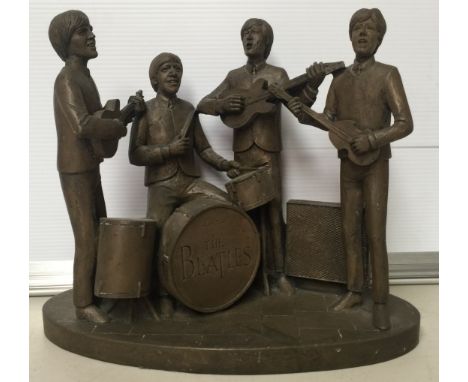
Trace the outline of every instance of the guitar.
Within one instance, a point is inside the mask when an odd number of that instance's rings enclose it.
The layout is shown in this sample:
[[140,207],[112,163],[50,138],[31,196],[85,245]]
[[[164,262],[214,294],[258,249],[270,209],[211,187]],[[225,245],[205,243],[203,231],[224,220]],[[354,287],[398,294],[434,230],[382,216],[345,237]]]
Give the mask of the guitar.
[[[302,105],[302,111],[312,118],[312,120],[320,126],[328,130],[330,140],[338,151],[346,151],[348,158],[354,163],[360,166],[366,166],[371,164],[377,160],[380,153],[380,149],[371,150],[362,154],[356,154],[352,149],[351,144],[354,138],[364,133],[368,133],[371,131],[360,128],[355,121],[349,120],[345,120],[332,122],[325,116],[316,112],[310,108],[303,104]],[[290,101],[293,97],[284,90],[278,87],[270,88],[270,92],[273,92],[277,98],[286,103]]]
[[[109,119],[119,119],[123,121],[126,121],[135,116],[135,103],[128,103],[121,111],[120,108],[120,99],[113,99],[107,101],[104,108],[94,113],[93,115],[100,118]],[[91,139],[91,145],[95,156],[99,158],[110,158],[114,156],[118,147],[119,138],[106,140],[98,139]],[[142,97],[143,95],[140,89],[135,95]]]
[[[230,89],[222,93],[219,97],[224,98],[231,95],[242,95],[245,99],[244,108],[242,112],[238,113],[228,113],[220,115],[223,123],[232,128],[241,128],[249,124],[257,115],[270,113],[274,110],[275,106],[274,102],[276,99],[274,95],[268,91],[268,82],[263,79],[258,79],[253,83],[249,89]],[[283,87],[289,91],[296,90],[306,85],[309,80],[307,73],[305,73],[288,81]],[[332,63],[324,63],[325,74],[329,74],[346,68],[343,61]]]

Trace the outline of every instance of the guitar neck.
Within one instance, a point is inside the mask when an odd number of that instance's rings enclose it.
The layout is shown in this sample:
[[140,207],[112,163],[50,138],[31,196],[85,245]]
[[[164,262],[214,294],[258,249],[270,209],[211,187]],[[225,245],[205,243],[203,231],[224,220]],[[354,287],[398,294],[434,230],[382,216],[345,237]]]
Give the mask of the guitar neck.
[[[308,115],[314,121],[319,125],[334,133],[339,136],[346,141],[350,143],[351,139],[348,134],[347,134],[338,127],[324,115],[316,112],[310,108],[303,104],[302,105],[302,111]],[[289,102],[293,97],[284,90],[283,89],[279,89],[277,94],[275,94],[277,97],[285,102]]]
[[[283,88],[288,91],[296,88],[304,86],[310,79],[306,73],[303,74],[292,79],[286,82]],[[338,62],[328,63],[324,63],[324,71],[325,75],[327,75],[343,69],[345,68],[345,64],[342,60]]]
[[128,103],[120,112],[121,118],[123,120],[128,120],[130,116],[134,113],[135,107],[136,106],[132,103]]
[[305,105],[303,105],[302,110],[307,114],[318,124],[337,135],[346,142],[351,143],[352,138],[349,134],[339,127],[332,121],[331,121],[323,114],[318,113],[313,110]]
[[[136,106],[134,102],[130,102],[120,111],[121,119],[121,120],[126,121],[133,117],[135,113],[136,107]],[[136,96],[143,97],[143,93],[141,89],[136,92]]]

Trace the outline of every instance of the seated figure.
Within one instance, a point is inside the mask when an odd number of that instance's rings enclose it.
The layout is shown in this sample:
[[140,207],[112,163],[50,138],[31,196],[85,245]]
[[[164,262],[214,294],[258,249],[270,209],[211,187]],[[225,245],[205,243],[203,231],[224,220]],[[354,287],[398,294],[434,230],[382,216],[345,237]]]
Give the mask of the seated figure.
[[[217,187],[199,179],[201,174],[194,157],[194,149],[201,159],[219,171],[227,171],[240,167],[237,162],[227,160],[214,152],[204,133],[193,105],[177,97],[183,71],[182,63],[179,57],[171,53],[161,53],[150,63],[149,74],[152,87],[157,93],[156,97],[146,102],[146,112],[133,124],[130,142],[129,157],[131,163],[138,166],[146,166],[145,183],[148,189],[147,217],[156,221],[160,231],[168,218],[177,207],[194,198],[201,197],[212,197],[227,201],[228,195]],[[163,315],[170,315],[172,311],[172,304],[162,287],[159,287]]]

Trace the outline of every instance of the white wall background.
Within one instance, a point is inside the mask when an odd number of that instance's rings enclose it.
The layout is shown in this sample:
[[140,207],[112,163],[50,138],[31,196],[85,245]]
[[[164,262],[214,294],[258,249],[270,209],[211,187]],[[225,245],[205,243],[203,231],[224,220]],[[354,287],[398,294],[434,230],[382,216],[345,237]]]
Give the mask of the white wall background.
[[[228,71],[243,64],[245,60],[239,34],[243,22],[250,17],[264,18],[273,26],[275,39],[269,62],[287,69],[291,78],[303,73],[306,67],[316,61],[343,61],[352,64],[353,54],[348,35],[348,23],[353,11],[363,7],[379,7],[387,20],[387,34],[377,56],[378,61],[398,66],[402,76],[414,118],[415,130],[409,137],[393,144],[388,215],[388,248],[390,252],[438,251],[438,4],[436,0],[351,1],[347,0],[233,1],[198,0],[131,1],[125,0],[61,1],[30,0],[30,261],[71,260],[73,256],[73,237],[61,191],[56,165],[56,136],[52,101],[54,80],[63,64],[50,46],[47,34],[50,21],[56,14],[69,9],[81,9],[89,16],[97,37],[98,58],[90,62],[89,67],[98,86],[103,103],[109,98],[119,98],[123,102],[138,89],[142,89],[147,100],[154,96],[147,77],[148,66],[154,56],[163,51],[172,51],[180,56],[184,64],[184,76],[179,96],[195,104],[223,80]],[[283,115],[284,201],[292,198],[327,201],[339,201],[339,161],[325,133],[312,127],[298,124],[286,110]],[[143,184],[143,169],[130,165],[127,157],[128,135],[120,143],[117,155],[100,166],[109,217],[144,217],[146,206],[146,190]],[[201,116],[202,123],[213,147],[227,157],[231,157],[232,132],[215,117]],[[221,187],[227,178],[204,167],[204,177]],[[329,77],[323,84],[314,109],[321,112],[330,81]]]

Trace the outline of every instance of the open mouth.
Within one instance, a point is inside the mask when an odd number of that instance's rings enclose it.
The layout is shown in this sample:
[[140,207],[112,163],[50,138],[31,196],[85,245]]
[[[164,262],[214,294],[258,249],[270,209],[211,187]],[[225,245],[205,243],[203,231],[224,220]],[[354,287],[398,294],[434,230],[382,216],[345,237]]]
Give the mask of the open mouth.
[[86,45],[91,48],[96,48],[96,44],[94,40],[93,42],[90,42]]
[[169,79],[167,82],[168,84],[173,85],[177,85],[179,84],[179,80],[175,79]]
[[253,43],[252,42],[248,42],[246,43],[246,47],[248,50],[252,49],[253,45]]

